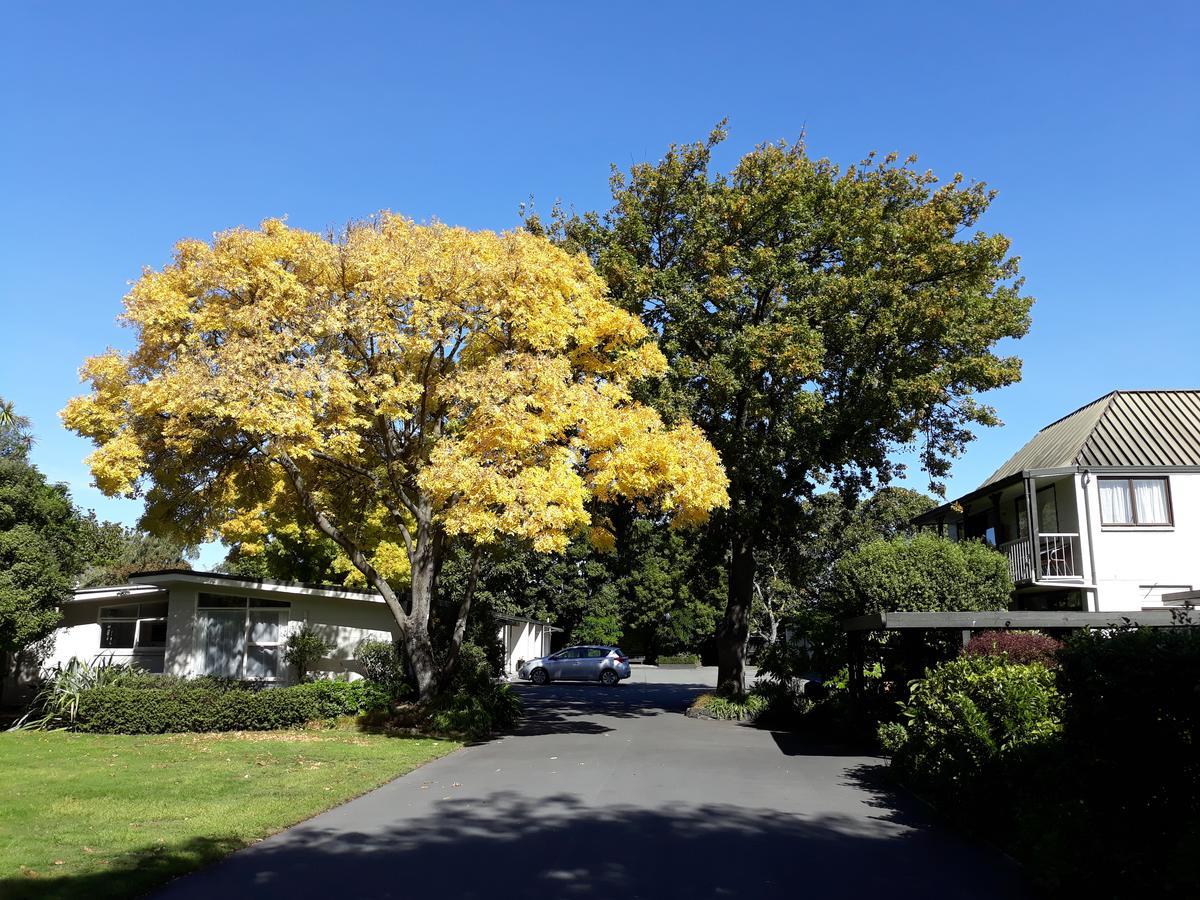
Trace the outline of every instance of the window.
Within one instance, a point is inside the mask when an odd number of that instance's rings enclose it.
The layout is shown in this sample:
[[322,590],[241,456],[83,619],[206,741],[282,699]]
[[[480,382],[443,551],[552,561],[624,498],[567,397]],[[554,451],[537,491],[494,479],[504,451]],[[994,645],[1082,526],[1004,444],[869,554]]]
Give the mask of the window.
[[587,658],[606,658],[609,653],[608,649],[596,647],[594,648],[588,648],[587,653]]
[[1024,540],[1029,537],[1027,500],[1023,497],[1018,497],[1014,501],[1016,528],[1017,533],[1015,539]]
[[1059,533],[1059,525],[1055,486],[1051,484],[1036,491],[1037,514],[1037,524],[1039,533],[1046,534],[1052,534]]
[[198,619],[202,633],[205,674],[232,678],[273,680],[279,678],[283,638],[282,618],[290,606],[287,602],[207,594],[200,594]]
[[159,602],[100,608],[100,649],[155,650],[165,649],[167,602]]
[[1173,524],[1168,482],[1167,478],[1129,478],[1103,477],[1098,479],[1101,520],[1102,525],[1135,526],[1169,526]]

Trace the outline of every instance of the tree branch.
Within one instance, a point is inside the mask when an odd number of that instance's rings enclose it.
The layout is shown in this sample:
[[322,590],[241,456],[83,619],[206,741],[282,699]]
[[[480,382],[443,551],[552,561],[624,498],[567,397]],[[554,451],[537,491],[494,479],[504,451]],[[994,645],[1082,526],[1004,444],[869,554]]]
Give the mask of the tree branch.
[[402,630],[407,631],[410,627],[410,619],[401,606],[392,588],[366,557],[362,550],[342,532],[318,506],[299,468],[285,450],[275,450],[275,459],[288,476],[292,486],[306,511],[318,529],[345,551],[354,565],[382,596]]

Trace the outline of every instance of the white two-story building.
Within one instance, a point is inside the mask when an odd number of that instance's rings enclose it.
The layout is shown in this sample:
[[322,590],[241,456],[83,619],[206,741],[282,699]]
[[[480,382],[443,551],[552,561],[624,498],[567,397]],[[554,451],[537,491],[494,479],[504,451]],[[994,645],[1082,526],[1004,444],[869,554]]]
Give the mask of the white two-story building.
[[1159,390],[1151,391],[1115,391],[1045,427],[976,490],[918,518],[917,523],[932,526],[953,539],[981,539],[1005,553],[1016,589],[1013,608],[1100,611],[1139,611],[1182,602],[1167,595],[1200,589],[1200,390]]

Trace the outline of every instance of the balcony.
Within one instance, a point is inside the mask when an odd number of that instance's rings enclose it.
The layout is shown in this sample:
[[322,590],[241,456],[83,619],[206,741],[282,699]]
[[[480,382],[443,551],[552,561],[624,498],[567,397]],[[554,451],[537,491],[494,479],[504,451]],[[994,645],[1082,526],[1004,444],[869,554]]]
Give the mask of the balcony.
[[1049,580],[1082,578],[1082,572],[1079,563],[1079,535],[1075,533],[1044,533],[1037,536],[1039,572],[1034,571],[1034,542],[1027,538],[1001,544],[998,549],[1007,557],[1010,575],[1014,584],[1028,583],[1037,580]]

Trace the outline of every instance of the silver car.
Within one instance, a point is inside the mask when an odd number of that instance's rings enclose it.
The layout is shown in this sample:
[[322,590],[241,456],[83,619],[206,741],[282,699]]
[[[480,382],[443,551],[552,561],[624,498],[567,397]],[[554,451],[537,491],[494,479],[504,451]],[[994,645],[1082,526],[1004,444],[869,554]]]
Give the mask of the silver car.
[[615,686],[619,681],[630,677],[631,671],[628,658],[619,648],[593,645],[570,647],[548,656],[534,659],[523,663],[518,671],[519,677],[540,685],[556,680],[598,681],[607,686]]

